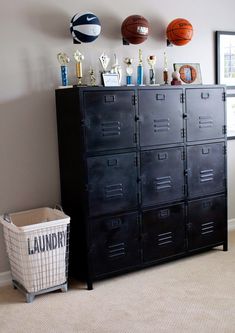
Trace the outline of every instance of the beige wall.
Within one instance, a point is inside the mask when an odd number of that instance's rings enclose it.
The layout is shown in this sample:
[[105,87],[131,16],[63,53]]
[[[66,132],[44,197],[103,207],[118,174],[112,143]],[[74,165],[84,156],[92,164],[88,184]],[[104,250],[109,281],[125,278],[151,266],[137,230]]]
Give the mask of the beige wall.
[[[195,30],[193,40],[186,46],[168,48],[169,68],[172,69],[172,62],[197,62],[201,64],[203,83],[214,83],[214,38],[213,31],[218,30],[235,30],[234,16],[235,8],[235,0],[213,1],[195,0],[167,1],[159,2],[155,0],[137,1],[129,1],[119,0],[116,5],[111,0],[99,0],[81,1],[69,0],[65,1],[47,0],[32,1],[28,0],[14,0],[1,3],[0,18],[1,25],[0,34],[1,45],[0,60],[1,67],[0,76],[1,84],[0,99],[0,213],[9,212],[48,205],[52,206],[60,201],[55,105],[54,100],[54,89],[60,84],[59,67],[56,58],[56,54],[61,51],[67,52],[71,57],[77,47],[85,56],[84,73],[92,65],[98,73],[99,67],[98,58],[104,50],[111,58],[115,52],[121,64],[123,57],[132,56],[137,62],[138,46],[123,46],[121,42],[120,28],[122,21],[130,14],[141,14],[149,20],[151,27],[151,37],[141,46],[144,58],[153,53],[157,55],[157,67],[158,83],[162,82],[163,53],[166,47],[164,32],[168,23],[176,17],[184,17],[191,21]],[[92,11],[100,18],[102,26],[102,34],[94,43],[86,44],[79,46],[73,45],[69,30],[70,19],[76,12]],[[228,151],[229,187],[229,218],[235,218],[235,207],[232,203],[235,196],[233,170],[233,166],[235,162],[232,152],[234,148],[235,142],[230,142]],[[2,233],[0,228],[0,273],[9,269],[3,244]],[[69,70],[70,82],[75,84],[74,65],[72,62]],[[144,72],[147,74],[147,64]]]

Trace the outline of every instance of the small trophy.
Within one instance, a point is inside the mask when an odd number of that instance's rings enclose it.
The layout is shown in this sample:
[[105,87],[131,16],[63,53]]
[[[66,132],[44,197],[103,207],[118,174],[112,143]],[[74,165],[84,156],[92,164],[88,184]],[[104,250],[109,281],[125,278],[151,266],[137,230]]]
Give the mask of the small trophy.
[[126,70],[126,84],[128,85],[132,85],[132,81],[133,67],[131,66],[133,62],[133,58],[126,57],[124,60],[124,63],[127,65]]
[[103,71],[102,73],[106,73],[107,72],[107,68],[109,64],[110,60],[110,58],[104,53],[103,52],[99,58]]
[[92,86],[96,86],[96,79],[94,70],[91,66],[89,70],[90,81],[90,85]]
[[122,75],[122,71],[121,67],[118,62],[118,60],[116,54],[114,54],[114,58],[115,60],[113,66],[112,64],[111,73],[114,74],[118,74],[118,79],[119,85],[121,85]]
[[150,85],[152,85],[156,83],[155,74],[154,67],[156,63],[156,57],[155,55],[151,55],[147,57],[147,61],[150,67],[149,71]]
[[143,50],[139,49],[139,63],[137,67],[137,85],[143,85],[143,64],[142,51]]
[[164,52],[164,65],[163,76],[164,84],[168,84],[168,64],[167,59],[166,52]]
[[78,79],[78,85],[82,85],[82,81],[81,81],[83,76],[82,69],[82,62],[84,59],[84,57],[77,49],[74,53],[74,58],[76,62],[76,75]]
[[57,58],[61,66],[61,77],[62,87],[64,87],[68,86],[68,73],[67,66],[70,61],[70,59],[67,55],[66,53],[61,52],[57,54]]
[[171,85],[181,85],[182,83],[180,79],[180,73],[176,71],[175,71],[173,72],[172,73],[172,78]]

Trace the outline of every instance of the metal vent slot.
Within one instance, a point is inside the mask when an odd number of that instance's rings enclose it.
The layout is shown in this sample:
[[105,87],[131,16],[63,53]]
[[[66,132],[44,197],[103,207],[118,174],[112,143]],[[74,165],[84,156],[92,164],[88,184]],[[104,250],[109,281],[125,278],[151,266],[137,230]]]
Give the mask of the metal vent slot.
[[206,128],[213,127],[213,118],[210,116],[199,116],[199,128]]
[[173,237],[172,232],[166,232],[168,233],[164,233],[157,235],[157,240],[158,246],[161,246],[172,243],[173,241]]
[[203,182],[213,181],[214,179],[214,173],[213,169],[207,169],[209,170],[204,170],[200,171],[200,182],[204,183]]
[[171,130],[170,129],[170,125],[169,118],[165,118],[167,119],[156,119],[152,122],[154,122],[153,128],[154,126],[154,132],[167,131]]
[[114,258],[119,257],[125,255],[125,243],[123,242],[121,243],[110,245],[108,247],[108,257],[110,258]]
[[172,188],[172,181],[171,176],[166,176],[164,177],[159,177],[155,179],[154,184],[154,189],[157,191],[166,190],[170,188]]
[[121,125],[119,121],[111,121],[109,122],[102,122],[101,124],[101,128],[102,136],[116,136],[120,135]]
[[215,232],[214,231],[214,222],[207,222],[209,223],[205,223],[201,225],[201,234],[204,235],[211,233]]
[[109,185],[105,186],[105,198],[109,199],[113,199],[120,198],[124,196],[123,191],[123,184],[111,184],[113,185]]

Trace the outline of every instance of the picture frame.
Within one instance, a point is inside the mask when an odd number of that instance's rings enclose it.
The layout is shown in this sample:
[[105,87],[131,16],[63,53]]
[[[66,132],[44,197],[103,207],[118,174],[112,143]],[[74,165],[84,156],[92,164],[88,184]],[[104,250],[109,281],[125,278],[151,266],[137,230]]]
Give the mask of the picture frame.
[[235,139],[235,31],[215,31],[215,44],[216,80],[216,84],[226,85],[227,109],[227,139]]
[[180,79],[183,84],[202,84],[202,80],[200,64],[198,63],[174,63],[173,65],[174,71],[179,72]]
[[119,77],[119,75],[115,73],[104,73],[102,74],[103,82],[104,86],[107,87],[116,86],[120,86]]

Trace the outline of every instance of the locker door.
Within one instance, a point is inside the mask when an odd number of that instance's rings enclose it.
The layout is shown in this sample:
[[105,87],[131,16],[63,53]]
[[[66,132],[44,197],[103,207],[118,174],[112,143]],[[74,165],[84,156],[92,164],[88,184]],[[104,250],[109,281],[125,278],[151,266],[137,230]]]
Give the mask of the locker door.
[[116,91],[84,92],[84,118],[85,138],[87,149],[90,152],[102,151],[111,149],[130,148],[136,146],[136,127],[135,118],[134,91],[126,91]]
[[206,140],[208,139],[223,138],[225,137],[225,111],[224,90],[223,88],[209,89],[203,89],[186,89],[186,97],[187,131],[187,141]]
[[89,215],[92,216],[120,211],[127,209],[135,208],[137,205],[137,176],[136,153],[128,153],[124,154],[120,154],[92,157],[88,158],[88,187],[89,209]]
[[190,198],[203,195],[211,194],[219,192],[223,192],[226,190],[225,175],[225,158],[224,143],[216,143],[212,144],[206,144],[202,145],[190,146],[187,148],[188,182],[188,194]]
[[189,250],[193,250],[199,248],[212,245],[226,240],[227,226],[226,204],[226,200],[225,196],[220,196],[216,197],[211,197],[193,201],[188,203],[188,244]]
[[113,272],[117,272],[120,270],[135,266],[139,264],[141,259],[140,255],[139,234],[138,213],[130,213],[130,214],[107,217],[102,219],[90,220],[92,247],[92,263],[94,276],[97,276]]
[[184,204],[178,204],[180,205],[168,206],[157,209],[146,211],[143,214],[143,253],[144,261],[148,261],[165,258],[171,256],[184,252],[185,248],[185,238],[186,236],[185,231]]
[[139,90],[139,101],[140,133],[140,145],[143,146],[158,145],[162,144],[177,143],[183,142],[182,130],[183,126],[182,105],[181,101],[182,91],[181,89],[171,90],[161,90],[154,89],[150,90]]
[[144,206],[160,204],[161,203],[184,199],[184,159],[183,148],[179,147],[174,149],[170,148],[155,150],[141,152],[141,175],[142,203]]

